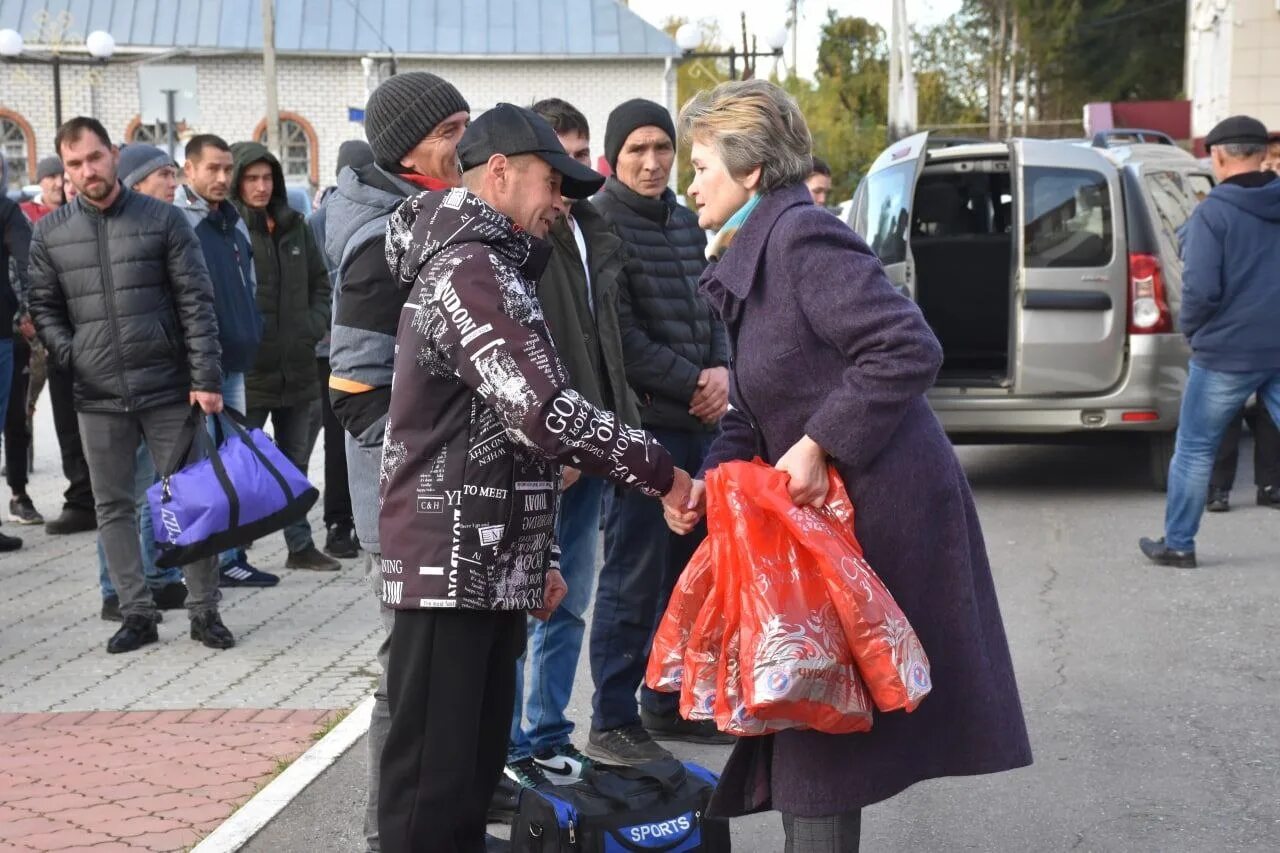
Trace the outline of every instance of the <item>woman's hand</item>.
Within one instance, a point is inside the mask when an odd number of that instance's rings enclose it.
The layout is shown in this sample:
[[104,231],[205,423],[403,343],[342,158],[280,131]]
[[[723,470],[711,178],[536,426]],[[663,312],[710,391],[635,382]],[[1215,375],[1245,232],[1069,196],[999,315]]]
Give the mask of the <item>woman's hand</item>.
[[568,466],[562,466],[561,471],[561,492],[566,491],[576,483],[581,478],[581,470]]
[[825,503],[829,487],[827,456],[823,448],[806,435],[792,446],[776,465],[776,469],[786,472],[789,476],[788,491],[793,502],[798,506],[811,506],[820,510]]
[[698,524],[705,513],[705,483],[701,480],[693,480],[688,498],[683,508],[664,505],[664,516],[670,529],[678,535],[689,535]]

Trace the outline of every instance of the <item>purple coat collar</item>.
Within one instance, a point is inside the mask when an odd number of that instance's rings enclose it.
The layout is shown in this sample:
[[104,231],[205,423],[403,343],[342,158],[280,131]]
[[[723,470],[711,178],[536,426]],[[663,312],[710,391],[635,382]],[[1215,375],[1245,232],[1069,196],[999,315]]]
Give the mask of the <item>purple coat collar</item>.
[[796,206],[813,204],[808,188],[802,182],[765,194],[735,236],[729,249],[720,261],[711,263],[704,272],[700,280],[701,289],[712,305],[728,320],[727,304],[729,295],[739,300],[745,299],[752,289],[769,236],[778,220],[784,212]]

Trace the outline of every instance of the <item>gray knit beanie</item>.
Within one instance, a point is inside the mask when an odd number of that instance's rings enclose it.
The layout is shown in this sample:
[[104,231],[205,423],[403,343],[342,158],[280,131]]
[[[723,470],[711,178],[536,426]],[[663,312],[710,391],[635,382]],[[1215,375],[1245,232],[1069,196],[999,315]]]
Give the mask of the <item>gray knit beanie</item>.
[[365,131],[377,164],[385,170],[395,172],[403,171],[400,160],[452,114],[470,111],[470,107],[455,86],[436,75],[426,72],[410,72],[393,76],[381,84],[370,96],[365,109]]
[[166,152],[155,146],[143,143],[130,143],[120,148],[118,170],[120,179],[124,186],[131,189],[154,172],[163,167],[176,165]]
[[40,159],[37,165],[36,176],[37,183],[47,177],[60,176],[64,173],[63,165],[59,157],[55,155],[51,155]]

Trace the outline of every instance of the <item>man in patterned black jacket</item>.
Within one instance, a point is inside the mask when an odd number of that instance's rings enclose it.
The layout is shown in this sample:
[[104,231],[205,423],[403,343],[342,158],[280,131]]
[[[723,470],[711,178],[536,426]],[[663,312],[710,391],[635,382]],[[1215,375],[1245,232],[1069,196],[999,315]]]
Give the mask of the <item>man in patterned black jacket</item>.
[[483,850],[486,811],[504,765],[515,687],[515,662],[524,649],[527,613],[546,619],[566,591],[555,564],[554,527],[560,464],[684,504],[691,482],[651,436],[596,408],[572,390],[545,324],[532,282],[541,274],[551,250],[542,239],[564,209],[561,195],[580,199],[600,187],[600,176],[568,157],[551,127],[532,111],[501,103],[471,125],[458,148],[466,188],[422,193],[403,204],[388,224],[387,260],[408,297],[401,315],[383,458],[380,526],[384,604],[397,610],[387,671],[392,725],[382,757],[379,823],[382,850],[442,853]]

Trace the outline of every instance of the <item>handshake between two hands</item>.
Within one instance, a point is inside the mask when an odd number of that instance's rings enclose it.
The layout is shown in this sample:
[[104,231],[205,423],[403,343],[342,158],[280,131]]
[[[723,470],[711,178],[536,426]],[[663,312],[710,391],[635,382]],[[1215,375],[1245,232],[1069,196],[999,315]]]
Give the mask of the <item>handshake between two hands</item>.
[[[788,489],[792,501],[798,506],[810,506],[820,509],[825,502],[829,487],[827,455],[823,448],[807,436],[803,436],[779,461],[774,467],[789,474]],[[686,535],[693,531],[705,514],[705,483],[701,480],[693,480],[687,472],[677,468],[673,489],[662,499],[665,519],[671,531],[679,535]]]

